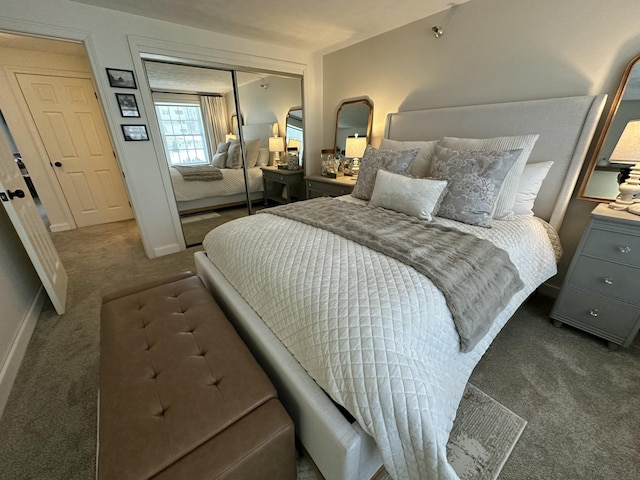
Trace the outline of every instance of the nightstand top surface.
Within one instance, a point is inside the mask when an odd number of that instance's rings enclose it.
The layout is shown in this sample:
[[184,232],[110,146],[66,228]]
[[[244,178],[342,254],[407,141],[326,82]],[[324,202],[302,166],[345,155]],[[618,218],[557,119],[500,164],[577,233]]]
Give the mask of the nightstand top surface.
[[620,220],[625,222],[640,223],[640,215],[636,215],[626,211],[616,210],[608,207],[609,203],[600,203],[591,213],[592,216],[604,217],[608,219]]
[[351,176],[346,176],[335,178],[331,178],[320,175],[309,175],[304,178],[309,179],[317,181],[321,181],[329,183],[334,183],[351,185],[351,186],[355,185],[355,179]]
[[261,168],[263,172],[267,172],[278,173],[287,175],[294,174],[299,174],[303,173],[303,169],[292,170],[284,169],[280,169],[276,167],[278,166],[266,166],[262,167],[259,168]]

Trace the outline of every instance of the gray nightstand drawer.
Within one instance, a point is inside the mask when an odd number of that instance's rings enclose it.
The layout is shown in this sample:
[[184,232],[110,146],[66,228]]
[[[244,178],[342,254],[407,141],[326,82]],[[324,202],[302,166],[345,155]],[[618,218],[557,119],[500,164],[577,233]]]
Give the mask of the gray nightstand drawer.
[[618,262],[640,267],[640,236],[635,236],[613,231],[606,231],[594,228],[590,232],[586,240],[582,249],[583,253]]
[[639,312],[636,307],[569,286],[565,286],[561,296],[556,303],[552,317],[608,339],[623,343],[631,333],[636,331],[640,322]]
[[640,269],[603,260],[584,256],[580,256],[576,262],[570,282],[575,285],[602,295],[618,299],[636,305],[640,305],[640,281],[635,280],[640,278]]

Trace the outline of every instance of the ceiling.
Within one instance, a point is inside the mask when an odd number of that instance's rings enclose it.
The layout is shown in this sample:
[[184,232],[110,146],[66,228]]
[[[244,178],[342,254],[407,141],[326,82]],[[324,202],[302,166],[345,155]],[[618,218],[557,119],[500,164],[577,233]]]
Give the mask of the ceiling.
[[72,0],[77,2],[120,11],[243,38],[285,46],[310,52],[329,52],[363,40],[445,10],[455,5],[465,3],[470,0],[456,0],[455,4],[448,0],[334,0],[312,1],[288,0],[155,0],[151,3],[138,0]]

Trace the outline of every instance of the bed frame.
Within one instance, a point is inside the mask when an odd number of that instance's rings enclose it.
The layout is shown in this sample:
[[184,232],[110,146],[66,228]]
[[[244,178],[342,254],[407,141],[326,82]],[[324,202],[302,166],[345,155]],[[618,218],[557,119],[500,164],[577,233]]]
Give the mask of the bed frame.
[[[521,134],[539,133],[540,137],[530,157],[531,163],[553,160],[554,164],[542,188],[535,205],[534,212],[557,229],[561,223],[606,99],[606,95],[599,95],[403,112],[388,114],[385,136],[395,140],[431,140],[446,136],[481,138]],[[205,252],[197,252],[194,256],[198,273],[277,387],[280,398],[295,423],[297,436],[324,477],[328,479],[370,479],[382,468],[381,457],[372,438],[368,436],[356,422],[349,420],[312,379],[213,264],[207,258]]]

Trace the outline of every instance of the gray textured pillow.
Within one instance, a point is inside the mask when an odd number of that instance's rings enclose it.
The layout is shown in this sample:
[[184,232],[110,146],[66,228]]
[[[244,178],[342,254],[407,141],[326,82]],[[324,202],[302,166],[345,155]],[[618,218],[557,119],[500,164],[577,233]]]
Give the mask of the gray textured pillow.
[[447,191],[436,215],[469,224],[485,227],[490,227],[497,199],[507,174],[521,154],[521,149],[485,152],[477,151],[459,151],[443,147],[436,146],[436,155],[432,164],[432,177],[448,181]]
[[216,152],[217,153],[227,153],[229,149],[230,143],[231,142],[220,142],[217,147]]
[[226,164],[228,155],[227,151],[223,153],[215,153],[211,164],[216,167],[221,168],[226,168]]
[[228,155],[226,163],[226,168],[234,169],[238,169],[242,167],[242,161],[241,148],[240,143],[232,143],[229,148]]
[[419,149],[397,152],[385,150],[379,150],[368,144],[362,159],[356,184],[352,192],[353,197],[365,200],[370,200],[375,184],[377,173],[379,169],[383,169],[395,173],[407,175]]
[[414,161],[409,171],[410,176],[422,178],[430,176],[432,159],[435,154],[435,148],[439,141],[438,140],[430,141],[399,141],[383,138],[380,145],[380,150],[403,151],[414,149],[419,149]]
[[452,149],[462,151],[504,151],[516,149],[521,149],[520,155],[507,175],[501,192],[497,200],[495,209],[493,214],[493,218],[500,219],[506,219],[512,215],[517,193],[520,178],[525,166],[539,136],[539,134],[527,134],[529,135],[510,136],[481,139],[445,137],[439,142],[441,146]]

